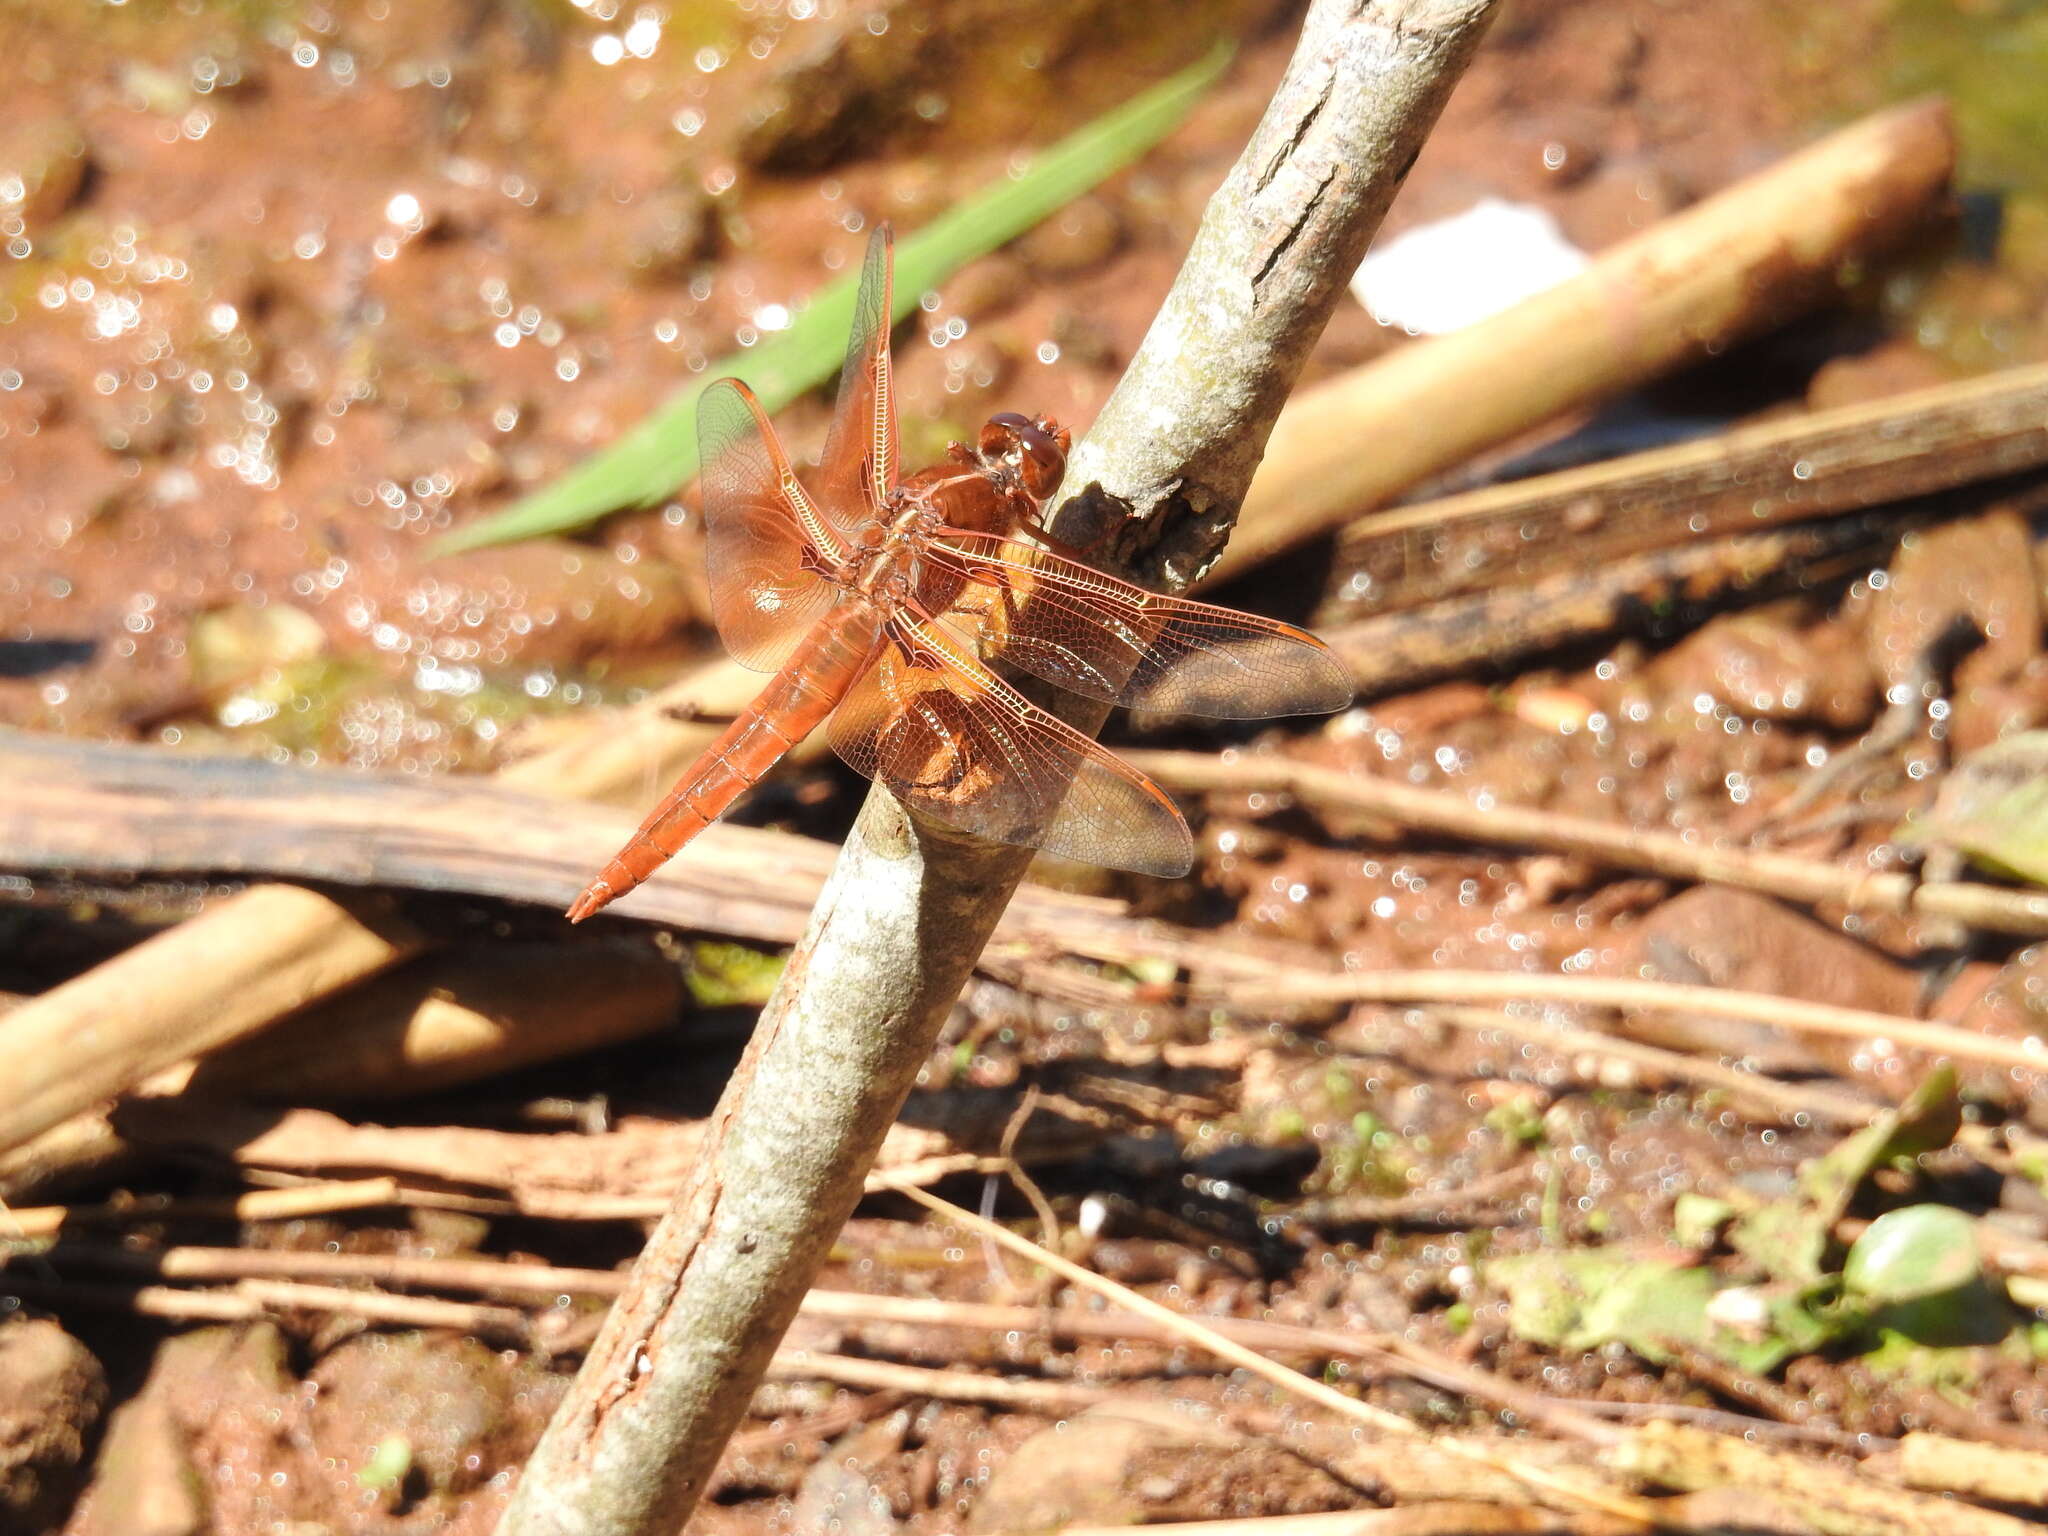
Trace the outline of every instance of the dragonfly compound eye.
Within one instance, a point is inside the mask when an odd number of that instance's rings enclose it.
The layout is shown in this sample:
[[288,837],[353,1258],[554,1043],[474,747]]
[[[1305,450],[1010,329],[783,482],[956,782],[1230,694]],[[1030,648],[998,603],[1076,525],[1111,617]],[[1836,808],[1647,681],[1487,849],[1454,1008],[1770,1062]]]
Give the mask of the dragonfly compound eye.
[[1002,412],[991,417],[981,429],[977,446],[984,457],[998,458],[1004,455],[1018,439],[1020,429],[1032,426],[1030,419],[1016,412]]
[[1049,422],[1040,423],[1013,411],[993,416],[983,436],[999,428],[1017,443],[1019,468],[1025,488],[1035,499],[1044,500],[1057,490],[1065,471],[1064,445]]

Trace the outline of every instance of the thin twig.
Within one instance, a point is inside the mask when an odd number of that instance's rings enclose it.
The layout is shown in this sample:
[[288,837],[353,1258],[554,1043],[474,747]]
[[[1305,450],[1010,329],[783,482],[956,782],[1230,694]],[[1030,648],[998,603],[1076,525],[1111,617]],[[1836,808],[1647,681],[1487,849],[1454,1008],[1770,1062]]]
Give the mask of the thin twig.
[[1382,1224],[1399,1222],[1416,1216],[1442,1220],[1452,1212],[1490,1205],[1525,1186],[1539,1170],[1535,1164],[1525,1162],[1459,1183],[1447,1190],[1423,1189],[1404,1195],[1384,1197],[1337,1195],[1289,1206],[1285,1212],[1288,1219],[1316,1226]]
[[1123,754],[1162,784],[1186,790],[1287,792],[1313,809],[1355,812],[1486,845],[1507,845],[1572,854],[1608,866],[1758,891],[1800,904],[1835,903],[1853,912],[1939,916],[1989,930],[2027,936],[2048,934],[2048,894],[1964,882],[1920,883],[1911,874],[1848,869],[1827,862],[1766,850],[1707,846],[1671,832],[1630,828],[1602,820],[1487,800],[1483,805],[1466,793],[1425,789],[1269,755],[1224,757],[1187,752],[1135,751]]
[[438,1328],[525,1345],[532,1340],[528,1315],[519,1309],[297,1282],[252,1278],[238,1282],[233,1291],[273,1311],[303,1310],[360,1319],[364,1321],[410,1328]]
[[1879,1107],[1835,1090],[1784,1082],[1706,1058],[1586,1030],[1522,1019],[1507,1013],[1447,1006],[1431,1010],[1431,1016],[1464,1029],[1497,1031],[1563,1054],[1590,1055],[1642,1067],[1677,1080],[1717,1089],[1777,1120],[1803,1115],[1824,1123],[1857,1126],[1869,1124],[1883,1112]]
[[624,1287],[623,1272],[477,1259],[426,1258],[402,1255],[178,1245],[155,1252],[85,1246],[68,1241],[45,1257],[53,1264],[141,1272],[165,1280],[236,1280],[263,1278],[368,1281],[379,1285],[484,1293],[518,1293],[540,1295],[612,1296]]
[[388,1177],[310,1184],[283,1189],[257,1191],[222,1199],[139,1199],[92,1206],[48,1206],[0,1209],[0,1237],[28,1238],[50,1236],[70,1227],[96,1225],[133,1225],[180,1220],[219,1220],[239,1222],[286,1219],[395,1204],[400,1192],[399,1180]]
[[765,1376],[772,1380],[822,1380],[867,1390],[894,1391],[931,1399],[979,1403],[1056,1417],[1067,1416],[1117,1396],[1114,1389],[1071,1383],[1037,1381],[958,1370],[938,1369],[797,1349],[783,1349],[775,1355]]
[[1706,986],[1611,978],[1449,970],[1412,970],[1343,975],[1302,973],[1192,992],[1194,999],[1237,1007],[1274,1007],[1338,1002],[1427,1004],[1545,1002],[1643,1011],[1696,1013],[1770,1025],[1790,1030],[1889,1042],[1892,1046],[1926,1050],[1955,1058],[2048,1073],[2048,1044],[2035,1037],[2024,1043],[1991,1038],[1953,1027],[1870,1011]]
[[[1440,1500],[1388,1509],[1371,1508],[1336,1512],[1149,1524],[1144,1527],[1149,1536],[1613,1536],[1613,1522],[1545,1510],[1466,1500]],[[1130,1527],[1062,1526],[1059,1536],[1129,1536]]]
[[168,1286],[89,1284],[21,1276],[10,1270],[0,1275],[0,1293],[59,1308],[69,1305],[182,1320],[248,1320],[278,1312],[307,1311],[406,1328],[437,1328],[495,1338],[523,1346],[532,1341],[528,1315],[517,1309],[284,1281],[249,1279],[222,1290],[199,1290]]
[[1564,1399],[1559,1401],[1586,1415],[1636,1421],[1670,1421],[1694,1424],[1725,1434],[1743,1435],[1766,1441],[1809,1442],[1863,1457],[1889,1449],[1898,1443],[1888,1438],[1867,1433],[1853,1433],[1830,1423],[1788,1423],[1744,1415],[1733,1411],[1685,1403]]

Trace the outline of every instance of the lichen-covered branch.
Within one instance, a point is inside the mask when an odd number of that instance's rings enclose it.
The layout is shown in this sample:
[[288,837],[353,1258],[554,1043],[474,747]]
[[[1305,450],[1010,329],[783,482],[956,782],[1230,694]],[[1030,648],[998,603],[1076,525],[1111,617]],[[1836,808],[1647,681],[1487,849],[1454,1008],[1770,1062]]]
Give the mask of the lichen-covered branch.
[[[1027,850],[987,846],[909,819],[884,791],[871,797],[707,1130],[706,1151],[660,1225],[527,1468],[501,1528],[503,1536],[628,1536],[677,1530],[692,1509],[809,1283],[859,1196],[866,1170],[1030,858]],[[1141,515],[1145,567],[1167,586],[1183,586],[1220,545],[1282,401],[1491,15],[1495,0],[1313,0],[1296,55],[1257,133],[1211,206],[1183,271],[1124,382],[1075,456],[1069,484],[1081,488],[1061,529],[1128,509]]]

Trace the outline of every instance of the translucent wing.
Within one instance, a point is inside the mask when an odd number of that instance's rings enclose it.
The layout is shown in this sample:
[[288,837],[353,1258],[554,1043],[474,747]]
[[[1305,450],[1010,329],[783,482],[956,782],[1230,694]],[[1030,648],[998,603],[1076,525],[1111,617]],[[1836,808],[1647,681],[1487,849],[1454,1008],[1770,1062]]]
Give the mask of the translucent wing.
[[893,239],[888,224],[878,224],[868,244],[832,424],[827,437],[818,479],[820,497],[828,515],[848,533],[875,517],[898,479],[897,435],[889,343],[892,296]]
[[838,555],[838,536],[824,523],[796,477],[753,393],[733,379],[713,383],[700,398],[698,420],[707,568],[715,621],[725,646],[741,664],[763,671],[778,671],[803,636],[836,601],[840,590],[823,578],[819,569]]
[[1157,876],[1184,875],[1193,863],[1192,835],[1170,798],[1156,785],[1087,737],[1031,704],[935,625],[906,610],[892,618],[875,664],[840,704],[829,726],[831,744],[848,765],[882,782],[914,809],[941,822],[998,842],[1036,846],[1065,857]]
[[1323,713],[1346,707],[1354,695],[1349,675],[1337,656],[1307,631],[1271,619],[1203,603],[1159,595],[1026,543],[994,535],[946,533],[922,554],[928,570],[964,580],[943,618],[948,624],[972,632],[977,650],[1083,696],[1146,710],[1234,718]]

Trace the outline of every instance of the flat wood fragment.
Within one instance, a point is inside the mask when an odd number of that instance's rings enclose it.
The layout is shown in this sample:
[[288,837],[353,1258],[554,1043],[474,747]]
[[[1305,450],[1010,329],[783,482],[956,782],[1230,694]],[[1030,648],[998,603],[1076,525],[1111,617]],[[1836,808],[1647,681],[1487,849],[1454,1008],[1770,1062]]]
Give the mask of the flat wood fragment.
[[1340,538],[1338,564],[1365,580],[1363,598],[1382,611],[1527,581],[1550,572],[1604,565],[1628,555],[1866,509],[2021,472],[2048,463],[2048,364],[1970,378],[1868,402],[1740,427],[1665,448],[1393,509],[1356,522]]
[[1759,1446],[1734,1437],[1667,1422],[1642,1425],[1603,1457],[1612,1467],[1648,1482],[1688,1492],[1727,1486],[1769,1499],[1826,1536],[2032,1536],[2039,1528],[2012,1516],[1933,1495],[1904,1490],[1813,1457]]

